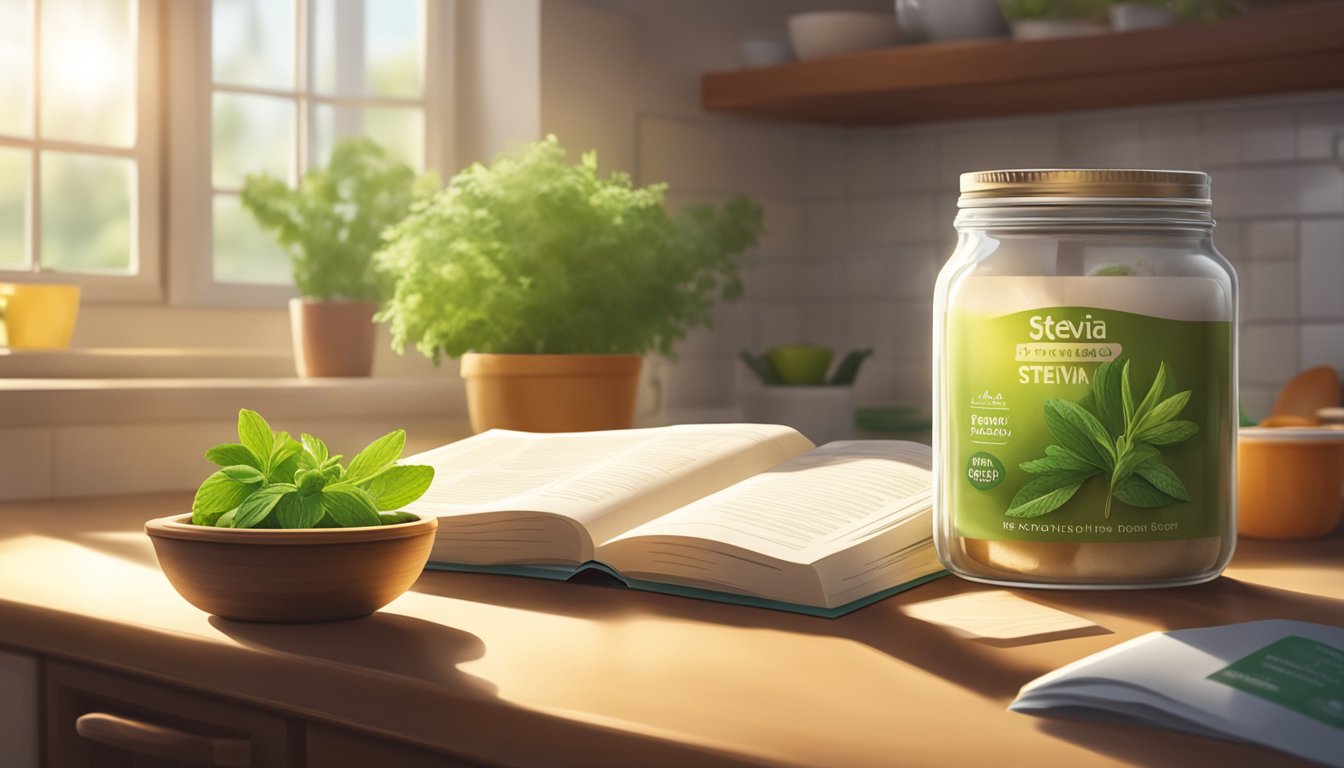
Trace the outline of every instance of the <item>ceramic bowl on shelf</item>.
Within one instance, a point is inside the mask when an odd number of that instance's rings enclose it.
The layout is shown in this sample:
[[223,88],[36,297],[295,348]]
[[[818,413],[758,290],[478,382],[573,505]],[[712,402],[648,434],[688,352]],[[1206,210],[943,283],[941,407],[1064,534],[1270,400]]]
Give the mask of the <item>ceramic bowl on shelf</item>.
[[1108,11],[1112,30],[1116,32],[1126,32],[1170,26],[1178,23],[1178,17],[1171,8],[1140,2],[1125,2],[1108,5]]
[[1344,427],[1250,427],[1240,429],[1238,445],[1238,532],[1247,537],[1284,540],[1317,538],[1331,534],[1344,522]]
[[999,7],[999,0],[895,0],[895,11],[902,31],[924,40],[939,41],[1007,36],[1008,29]]
[[234,529],[192,525],[189,514],[153,519],[144,526],[163,570],[173,587],[191,604],[220,618],[265,622],[315,622],[356,618],[369,615],[405,592],[418,578],[427,562],[437,526],[437,517],[424,517],[408,523],[365,527],[305,529]]
[[800,60],[810,59],[896,45],[901,39],[901,32],[893,16],[889,14],[855,11],[820,11],[791,15],[788,20],[789,35],[794,50]]

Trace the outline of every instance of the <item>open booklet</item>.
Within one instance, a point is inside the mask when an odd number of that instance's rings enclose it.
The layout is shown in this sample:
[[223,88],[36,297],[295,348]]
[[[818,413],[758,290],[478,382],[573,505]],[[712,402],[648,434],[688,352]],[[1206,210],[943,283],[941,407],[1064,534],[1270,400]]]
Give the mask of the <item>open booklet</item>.
[[844,441],[816,448],[796,430],[778,425],[716,424],[581,433],[537,434],[494,430],[406,459],[408,463],[431,464],[437,472],[430,490],[407,511],[439,517],[439,527],[429,567],[497,572],[562,579],[589,568],[602,570],[637,588],[834,617],[943,573],[931,544],[931,451],[927,445],[892,441]]
[[1091,719],[1126,721],[1266,746],[1328,765],[1344,766],[1344,628],[1288,620],[1270,620],[1148,634],[1068,665],[1027,684],[1009,708],[1014,711],[1043,714],[1056,713]]

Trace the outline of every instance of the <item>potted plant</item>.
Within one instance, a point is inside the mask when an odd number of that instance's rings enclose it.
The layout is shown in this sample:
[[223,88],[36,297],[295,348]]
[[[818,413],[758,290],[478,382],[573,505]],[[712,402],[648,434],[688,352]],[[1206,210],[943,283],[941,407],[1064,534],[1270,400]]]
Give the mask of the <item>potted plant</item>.
[[164,572],[176,590],[195,607],[225,618],[258,621],[322,621],[366,616],[401,594],[416,580],[427,561],[438,519],[396,511],[422,496],[434,477],[433,467],[398,463],[407,435],[399,429],[374,441],[344,466],[319,438],[303,433],[300,443],[284,432],[274,432],[260,414],[244,409],[238,415],[238,443],[218,445],[206,452],[206,458],[220,466],[197,490],[190,513],[152,520],[145,524]]
[[743,349],[738,356],[755,375],[760,384],[741,388],[736,395],[744,420],[751,422],[786,424],[795,428],[817,444],[853,438],[855,415],[853,385],[863,361],[874,352],[871,348],[854,350],[847,354],[829,375],[833,353],[830,347],[806,344],[774,346],[759,356]]
[[240,201],[265,231],[270,231],[291,256],[294,282],[301,296],[290,301],[291,324],[298,375],[306,377],[368,376],[372,367],[374,336],[373,316],[387,289],[387,279],[376,272],[371,256],[381,245],[382,231],[405,216],[415,200],[425,197],[440,185],[434,173],[418,176],[407,166],[391,158],[379,145],[366,138],[353,138],[336,145],[327,168],[308,171],[297,189],[290,189],[283,181],[266,175],[248,175]]
[[1110,0],[1108,11],[1112,29],[1117,32],[1127,32],[1173,25],[1178,19],[1171,0]]
[[1001,0],[1000,9],[1005,19],[1009,22],[1015,40],[1037,40],[1107,33],[1106,6],[1107,0]]
[[378,263],[396,278],[393,292],[377,319],[388,322],[398,352],[409,343],[437,363],[442,355],[461,357],[472,427],[478,431],[496,427],[538,431],[574,431],[631,427],[642,353],[672,354],[675,343],[693,327],[711,324],[715,300],[735,300],[742,292],[743,253],[762,233],[761,209],[742,197],[728,202],[719,211],[709,206],[691,207],[673,218],[664,207],[665,184],[636,187],[625,173],[599,177],[595,153],[586,153],[578,164],[571,164],[553,135],[487,165],[472,165],[390,231]]

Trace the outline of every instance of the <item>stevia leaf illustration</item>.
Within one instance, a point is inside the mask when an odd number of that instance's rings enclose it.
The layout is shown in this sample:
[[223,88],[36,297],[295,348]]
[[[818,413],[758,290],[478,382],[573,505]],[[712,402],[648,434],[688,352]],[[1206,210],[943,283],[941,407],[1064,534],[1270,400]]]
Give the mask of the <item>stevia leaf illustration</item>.
[[1101,471],[1092,469],[1087,471],[1054,471],[1038,476],[1023,486],[1014,497],[1006,513],[1009,517],[1037,517],[1053,511],[1067,502],[1079,489],[1086,480]]
[[1134,433],[1140,431],[1145,423],[1149,416],[1162,400],[1162,396],[1167,382],[1167,374],[1165,363],[1161,362],[1156,376],[1148,392],[1134,412],[1133,417],[1127,426],[1127,432]]
[[1189,501],[1189,493],[1180,479],[1169,467],[1154,459],[1138,466],[1135,472],[1138,476],[1149,482],[1155,489],[1178,501]]
[[1198,433],[1198,427],[1194,422],[1179,420],[1151,427],[1136,435],[1135,440],[1157,446],[1173,446],[1183,442]]
[[1160,490],[1145,478],[1136,474],[1129,477],[1117,487],[1114,493],[1115,498],[1133,507],[1148,508],[1157,508],[1173,503],[1178,500]]
[[1067,471],[1104,470],[1104,467],[1098,466],[1068,449],[1055,445],[1046,447],[1046,457],[1022,463],[1020,467],[1025,471],[1032,474],[1041,474],[1052,471]]
[[1073,401],[1053,399],[1044,402],[1044,413],[1046,424],[1058,442],[1064,447],[1107,471],[1114,466],[1116,456],[1110,437],[1096,417]]
[[1118,486],[1121,482],[1134,473],[1137,468],[1146,462],[1159,460],[1160,452],[1154,447],[1144,444],[1132,444],[1127,436],[1122,435],[1117,442],[1117,452],[1119,456],[1111,480],[1112,486]]
[[1093,396],[1100,420],[1114,439],[1125,432],[1124,404],[1121,391],[1122,379],[1121,373],[1115,361],[1101,364],[1096,372],[1093,381]]
[[1171,421],[1182,411],[1190,399],[1191,393],[1189,389],[1164,400],[1154,407],[1152,411],[1147,414],[1134,431],[1138,434]]
[[1131,425],[1134,419],[1134,405],[1132,395],[1132,390],[1130,376],[1130,361],[1126,360],[1122,369],[1121,382],[1121,392],[1125,431],[1128,432]]

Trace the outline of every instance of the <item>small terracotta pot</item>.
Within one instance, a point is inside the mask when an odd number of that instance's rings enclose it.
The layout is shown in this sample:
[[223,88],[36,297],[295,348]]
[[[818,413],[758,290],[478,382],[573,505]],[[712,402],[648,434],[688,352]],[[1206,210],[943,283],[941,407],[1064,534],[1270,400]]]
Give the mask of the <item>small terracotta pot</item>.
[[192,605],[222,618],[264,622],[319,622],[368,616],[403,593],[416,581],[428,560],[438,522],[433,516],[402,524],[349,528],[297,529],[232,529],[190,525],[190,515],[177,515],[148,521],[145,526],[162,568],[173,587]]
[[1252,427],[1239,430],[1238,457],[1238,532],[1246,537],[1285,540],[1318,538],[1332,534],[1344,520],[1344,429],[1329,427],[1306,427],[1258,428]]
[[548,355],[467,353],[461,360],[461,375],[466,381],[469,414],[473,430],[479,432],[494,428],[539,432],[587,431],[631,428],[633,424],[642,358],[638,355]]
[[291,326],[297,374],[301,377],[364,377],[370,375],[373,360],[376,326],[373,321],[376,303],[364,301],[325,301],[302,298],[290,299]]

